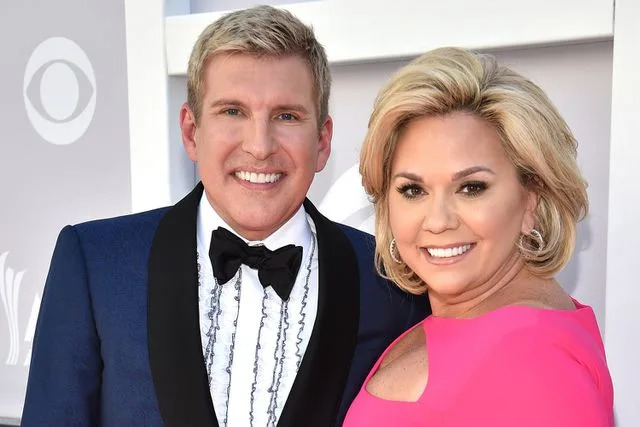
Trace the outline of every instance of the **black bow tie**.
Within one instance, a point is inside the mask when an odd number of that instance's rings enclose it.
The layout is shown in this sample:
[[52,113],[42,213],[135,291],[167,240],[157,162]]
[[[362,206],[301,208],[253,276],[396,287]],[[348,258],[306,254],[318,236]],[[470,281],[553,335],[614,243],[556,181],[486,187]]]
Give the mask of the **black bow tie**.
[[212,232],[209,254],[212,264],[214,275],[219,284],[224,284],[234,277],[241,264],[245,264],[251,268],[258,269],[258,276],[261,283],[264,288],[271,286],[283,301],[288,300],[292,287],[295,282],[302,258],[302,247],[290,244],[273,251],[263,246],[250,246],[237,236],[224,228],[220,227]]

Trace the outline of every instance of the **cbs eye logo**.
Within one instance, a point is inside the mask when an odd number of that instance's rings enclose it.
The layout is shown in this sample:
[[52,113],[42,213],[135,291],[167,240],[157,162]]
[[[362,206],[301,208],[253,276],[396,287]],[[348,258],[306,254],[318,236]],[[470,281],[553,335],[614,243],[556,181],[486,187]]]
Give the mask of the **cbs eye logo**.
[[31,55],[26,66],[24,78],[23,93],[27,115],[36,132],[48,142],[57,145],[68,145],[78,140],[88,128],[92,120],[96,104],[96,82],[93,68],[85,52],[74,42],[66,38],[52,37],[39,44]]

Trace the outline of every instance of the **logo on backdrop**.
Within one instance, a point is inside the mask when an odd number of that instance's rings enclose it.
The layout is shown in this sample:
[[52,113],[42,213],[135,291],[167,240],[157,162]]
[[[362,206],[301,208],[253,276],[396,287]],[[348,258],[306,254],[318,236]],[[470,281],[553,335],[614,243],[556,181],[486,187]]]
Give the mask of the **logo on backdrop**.
[[56,145],[67,145],[76,141],[85,133],[91,122],[95,111],[96,101],[96,83],[94,71],[88,57],[79,45],[69,39],[61,37],[52,37],[39,44],[30,56],[25,69],[23,95],[28,118],[36,131],[45,140]]
[[[9,345],[3,347],[9,349],[5,365],[17,365],[19,362],[21,346],[19,322],[19,295],[22,282],[26,270],[18,272],[6,265],[6,263],[9,253],[5,252],[0,255],[0,297],[7,318]],[[28,367],[31,357],[31,345],[35,331],[35,327],[40,304],[40,295],[35,295],[25,334],[24,341],[27,347],[23,365]]]
[[359,171],[359,164],[357,163],[342,173],[327,192],[319,206],[319,210],[326,216],[332,220],[346,224],[365,232],[373,234],[375,226],[374,221],[375,214],[374,209],[361,183],[361,177]]

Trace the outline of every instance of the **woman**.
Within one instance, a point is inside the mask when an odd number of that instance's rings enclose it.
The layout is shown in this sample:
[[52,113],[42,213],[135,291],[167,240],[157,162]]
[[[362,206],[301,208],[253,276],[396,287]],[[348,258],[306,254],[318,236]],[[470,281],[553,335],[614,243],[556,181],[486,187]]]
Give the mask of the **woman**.
[[585,182],[576,165],[576,142],[567,125],[538,86],[487,56],[452,47],[431,51],[400,70],[380,93],[375,104],[361,156],[360,168],[365,188],[375,203],[378,270],[415,295],[427,291],[434,314],[398,338],[381,356],[349,410],[344,426],[613,426],[613,389],[594,312],[565,293],[553,277],[568,261],[575,245],[576,223],[587,214],[588,205]]

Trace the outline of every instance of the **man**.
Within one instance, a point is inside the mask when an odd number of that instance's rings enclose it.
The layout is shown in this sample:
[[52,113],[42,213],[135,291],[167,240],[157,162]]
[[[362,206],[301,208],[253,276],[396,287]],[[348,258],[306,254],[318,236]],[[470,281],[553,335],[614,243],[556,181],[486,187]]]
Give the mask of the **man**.
[[47,280],[37,329],[22,425],[37,425],[302,426],[339,424],[373,363],[391,340],[425,315],[426,301],[403,294],[374,273],[372,236],[327,220],[305,197],[315,173],[324,168],[331,149],[332,121],[328,113],[330,75],[326,55],[310,29],[287,12],[263,6],[229,14],[207,27],[195,44],[188,67],[188,100],[179,113],[183,142],[189,157],[196,162],[203,182],[175,206],[140,214],[65,227],[58,240]]

